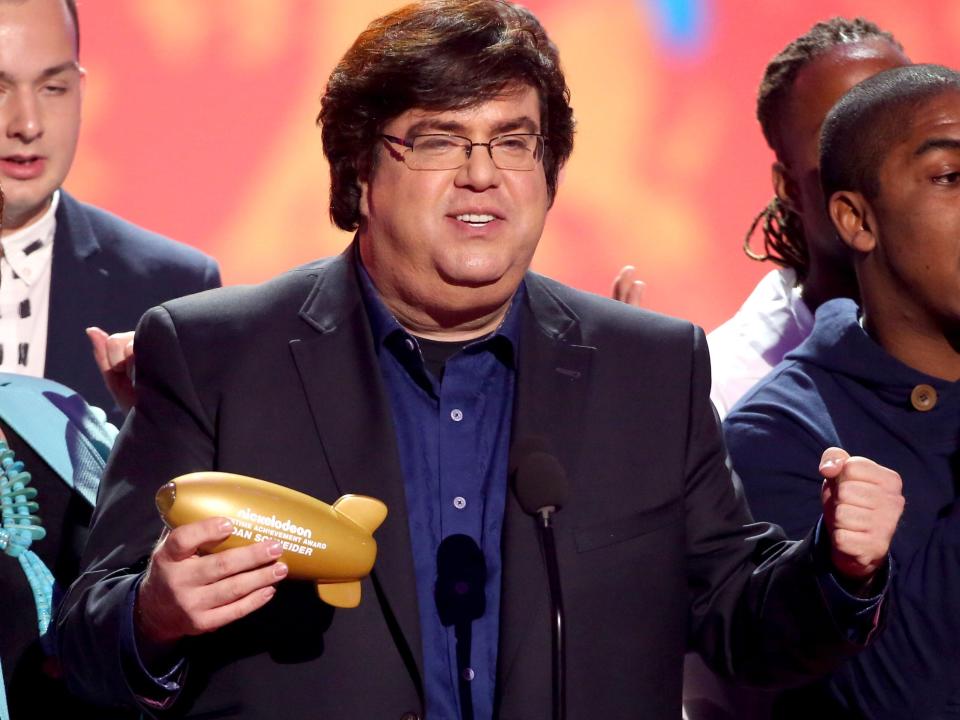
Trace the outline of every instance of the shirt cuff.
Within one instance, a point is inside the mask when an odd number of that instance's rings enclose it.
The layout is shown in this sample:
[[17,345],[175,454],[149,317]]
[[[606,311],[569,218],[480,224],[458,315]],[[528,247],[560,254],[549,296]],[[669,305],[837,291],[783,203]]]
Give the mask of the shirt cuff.
[[859,645],[867,645],[880,625],[881,611],[890,583],[893,562],[892,557],[888,554],[886,563],[874,578],[872,584],[876,590],[870,597],[861,597],[854,595],[844,588],[837,576],[830,560],[830,542],[820,517],[815,530],[813,562],[818,583],[831,613],[837,626],[845,635],[848,640]]
[[135,603],[138,589],[142,579],[142,575],[127,594],[125,613],[120,632],[120,658],[126,681],[137,701],[149,708],[161,710],[169,708],[176,700],[182,687],[182,682],[186,673],[187,663],[185,658],[181,658],[164,674],[155,676],[147,669],[139,653],[136,643],[134,628]]

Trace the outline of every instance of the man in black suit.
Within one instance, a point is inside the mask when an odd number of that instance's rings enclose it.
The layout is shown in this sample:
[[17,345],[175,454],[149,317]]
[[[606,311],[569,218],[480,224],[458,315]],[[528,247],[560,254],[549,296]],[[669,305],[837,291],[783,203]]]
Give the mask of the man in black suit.
[[[826,671],[864,645],[877,627],[885,584],[887,548],[903,504],[896,473],[833,448],[823,457],[824,517],[804,541],[789,545],[777,528],[754,523],[729,471],[709,393],[709,365],[703,333],[692,325],[574,290],[527,270],[574,138],[572,112],[556,49],[528,10],[497,0],[448,0],[410,5],[372,23],[333,71],[319,114],[332,177],[331,214],[338,226],[358,232],[344,254],[297,269],[260,286],[226,289],[168,303],[145,314],[137,334],[138,401],[119,439],[102,485],[81,579],[70,589],[59,618],[65,671],[78,692],[107,704],[131,703],[170,717],[401,718],[548,718],[552,707],[550,598],[535,524],[508,487],[509,448],[548,449],[570,477],[570,499],[554,519],[566,628],[567,713],[570,718],[676,718],[680,713],[682,658],[689,643],[721,672],[762,683],[797,682]],[[282,547],[266,542],[205,556],[199,553],[231,535],[231,522],[213,517],[162,533],[152,497],[161,484],[180,474],[205,468],[257,476],[331,502],[346,492],[382,498],[391,512],[377,533],[379,555],[356,609],[335,609],[319,600],[311,584],[285,581]],[[437,557],[452,536],[473,551],[477,613],[461,621],[445,620]],[[469,626],[471,653],[458,653],[461,625]]]
[[[114,332],[132,329],[146,309],[166,300],[220,285],[217,263],[198,251],[139,228],[108,213],[77,201],[60,188],[72,164],[80,127],[84,72],[79,63],[79,30],[75,0],[28,0],[0,3],[0,128],[0,182],[6,197],[0,252],[0,370],[51,378],[80,392],[90,403],[107,409],[115,423],[122,419],[92,359],[84,330],[92,325]],[[103,343],[106,335],[96,334],[97,343]]]

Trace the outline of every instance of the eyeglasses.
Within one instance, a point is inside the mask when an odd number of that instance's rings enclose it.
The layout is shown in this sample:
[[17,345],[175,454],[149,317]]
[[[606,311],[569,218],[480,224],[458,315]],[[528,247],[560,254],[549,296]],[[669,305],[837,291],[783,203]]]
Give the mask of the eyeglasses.
[[402,154],[402,161],[412,170],[449,170],[461,168],[470,159],[474,146],[486,147],[494,166],[503,170],[529,171],[534,169],[543,157],[545,137],[540,134],[524,133],[497,136],[485,143],[473,142],[470,138],[446,134],[427,134],[414,136],[408,140],[385,134],[380,135],[387,141],[408,148]]

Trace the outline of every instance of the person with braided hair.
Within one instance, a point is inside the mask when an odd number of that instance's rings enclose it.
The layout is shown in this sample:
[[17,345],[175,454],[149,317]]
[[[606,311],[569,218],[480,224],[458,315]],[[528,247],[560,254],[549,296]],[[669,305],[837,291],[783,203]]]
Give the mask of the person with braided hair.
[[[855,84],[881,71],[911,62],[894,36],[867,19],[835,17],[815,24],[810,30],[792,41],[767,64],[758,92],[756,113],[766,140],[776,157],[772,170],[774,198],[754,219],[742,245],[749,258],[780,265],[762,279],[735,315],[708,335],[713,383],[710,397],[722,419],[736,401],[812,331],[814,310],[825,301],[837,297],[858,297],[851,259],[829,222],[819,185],[817,161],[819,129],[828,110]],[[634,279],[635,270],[627,265],[614,283],[613,298],[640,306],[643,288]],[[753,249],[752,240],[759,228],[763,238],[762,248]]]
[[[815,24],[808,32],[794,40],[767,65],[758,93],[757,114],[766,141],[777,157],[771,169],[775,196],[753,221],[744,241],[744,250],[751,259],[772,262],[781,267],[765,276],[737,313],[708,336],[713,377],[711,398],[722,418],[736,401],[812,331],[815,308],[835,297],[857,297],[857,285],[849,252],[839,240],[825,212],[825,202],[819,186],[818,141],[820,127],[828,110],[855,84],[883,70],[910,63],[895,37],[868,20],[837,17]],[[754,249],[750,242],[759,227],[763,238],[762,248]]]

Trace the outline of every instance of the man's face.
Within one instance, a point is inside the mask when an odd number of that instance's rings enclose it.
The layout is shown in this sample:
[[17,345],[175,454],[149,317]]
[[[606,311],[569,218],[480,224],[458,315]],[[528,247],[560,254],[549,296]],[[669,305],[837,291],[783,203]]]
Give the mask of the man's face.
[[827,214],[819,180],[819,133],[826,115],[833,105],[856,84],[884,70],[908,64],[908,59],[890,43],[880,38],[867,41],[836,46],[806,65],[796,76],[780,129],[782,159],[793,188],[792,207],[801,218],[810,251],[834,257],[843,252]]
[[960,91],[952,90],[926,101],[906,119],[910,127],[903,139],[892,147],[880,166],[878,196],[869,202],[874,214],[873,231],[877,245],[859,272],[867,272],[874,287],[871,296],[883,298],[885,309],[896,314],[895,322],[908,324],[914,332],[928,330],[932,333],[955,332],[960,328]]
[[62,0],[29,0],[23,3],[0,2],[0,152],[0,183],[5,194],[4,230],[12,230],[26,225],[37,219],[48,207],[52,193],[61,185],[71,166],[79,133],[83,74],[78,62],[74,27]]
[[[371,177],[362,186],[360,244],[363,260],[389,307],[399,303],[421,308],[434,317],[467,313],[474,309],[493,308],[509,300],[531,260],[540,237],[550,202],[542,162],[529,171],[501,170],[494,166],[486,147],[474,147],[470,159],[457,170],[410,170],[402,161],[403,147],[382,142],[377,148]],[[386,123],[382,132],[405,140],[426,133],[450,133],[483,142],[507,133],[540,133],[540,105],[537,90],[522,85],[508,94],[466,109],[438,112],[412,109]]]

